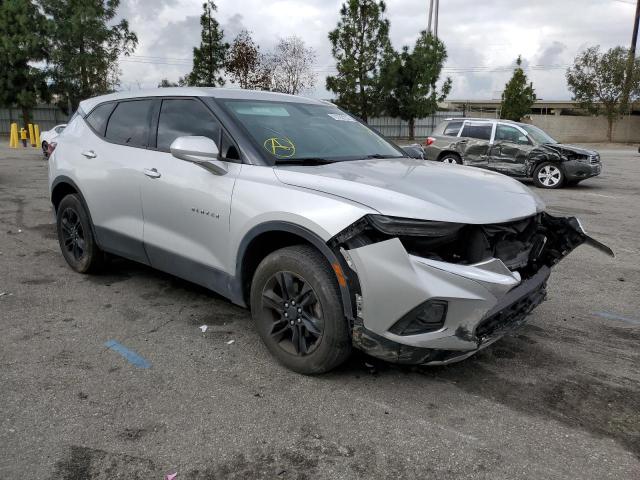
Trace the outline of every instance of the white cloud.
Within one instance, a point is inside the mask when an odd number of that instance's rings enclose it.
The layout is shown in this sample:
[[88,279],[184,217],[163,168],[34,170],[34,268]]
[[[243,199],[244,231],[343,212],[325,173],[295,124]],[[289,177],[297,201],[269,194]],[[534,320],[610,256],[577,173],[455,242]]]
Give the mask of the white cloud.
[[[535,65],[569,65],[580,50],[589,45],[599,44],[604,48],[629,44],[634,5],[611,0],[496,0],[488,1],[466,0],[441,0],[440,5],[439,34],[447,47],[449,55],[445,74],[453,78],[452,98],[497,98],[510,76],[510,71],[491,71],[512,65],[517,55],[522,55],[539,97],[550,99],[569,98],[563,68],[543,69]],[[174,80],[189,72],[193,47],[199,44],[200,33],[199,20],[203,0],[122,0],[120,14],[129,20],[130,26],[138,35],[139,46],[131,60],[121,63],[123,88],[154,87],[162,77]],[[341,0],[218,0],[218,19],[225,30],[225,39],[230,40],[243,28],[250,30],[263,51],[271,49],[281,37],[296,34],[318,53],[317,70],[319,77],[313,96],[325,97],[329,95],[324,89],[324,77],[331,72],[334,64],[327,35],[336,25]],[[391,39],[396,48],[413,43],[420,31],[426,28],[428,5],[427,0],[387,0],[387,13],[391,23]]]

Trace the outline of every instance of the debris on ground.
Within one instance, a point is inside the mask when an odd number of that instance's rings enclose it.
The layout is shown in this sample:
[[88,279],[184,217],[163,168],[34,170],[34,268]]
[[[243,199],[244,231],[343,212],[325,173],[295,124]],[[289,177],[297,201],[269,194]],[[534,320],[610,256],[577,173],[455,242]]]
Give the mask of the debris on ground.
[[165,475],[165,479],[163,480],[174,480],[176,478],[177,474],[177,472],[175,473]]
[[235,339],[234,341],[233,339],[226,342],[227,345],[231,345],[231,344],[235,343]]
[[207,325],[203,325],[198,328],[200,329],[202,333],[205,333],[207,331],[208,327]]

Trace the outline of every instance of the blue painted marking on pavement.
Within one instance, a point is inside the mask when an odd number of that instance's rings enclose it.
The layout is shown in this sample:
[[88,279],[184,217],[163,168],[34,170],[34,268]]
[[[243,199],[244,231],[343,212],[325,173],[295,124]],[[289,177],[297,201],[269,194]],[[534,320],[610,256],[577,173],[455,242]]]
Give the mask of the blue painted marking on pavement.
[[640,325],[640,320],[635,319],[607,312],[594,312],[594,314],[603,318],[611,319],[616,320],[622,321],[631,324],[636,325]]
[[108,348],[118,353],[123,357],[130,363],[139,368],[150,368],[151,364],[145,359],[133,351],[128,349],[115,340],[108,340],[104,345]]

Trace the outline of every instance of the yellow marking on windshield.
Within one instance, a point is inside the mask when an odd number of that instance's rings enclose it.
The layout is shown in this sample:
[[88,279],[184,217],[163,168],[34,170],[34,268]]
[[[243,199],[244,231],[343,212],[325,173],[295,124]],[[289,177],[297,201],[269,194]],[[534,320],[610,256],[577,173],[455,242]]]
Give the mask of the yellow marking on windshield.
[[266,140],[263,144],[264,148],[268,151],[273,155],[279,158],[289,158],[295,155],[295,146],[291,140],[285,137],[271,137]]

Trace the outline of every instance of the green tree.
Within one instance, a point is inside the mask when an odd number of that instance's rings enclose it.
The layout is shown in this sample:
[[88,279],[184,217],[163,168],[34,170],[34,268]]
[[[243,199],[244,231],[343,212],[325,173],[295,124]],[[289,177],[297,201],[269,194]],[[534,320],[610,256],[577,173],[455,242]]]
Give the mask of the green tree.
[[161,79],[160,83],[158,84],[158,88],[178,87],[182,87],[186,85],[186,81],[184,77],[180,77],[177,82],[173,82],[169,80],[166,78]]
[[445,99],[451,89],[451,79],[447,77],[439,93],[436,86],[447,56],[445,45],[430,33],[423,31],[418,38],[412,52],[405,45],[400,53],[394,52],[387,56],[382,69],[384,82],[384,94],[386,111],[389,115],[398,117],[409,122],[409,137],[414,140],[415,134],[415,119],[425,117],[437,112],[437,104]]
[[60,106],[69,113],[77,108],[78,103],[83,99],[113,91],[119,84],[119,75],[118,58],[122,55],[129,55],[137,45],[137,36],[129,28],[128,23],[124,18],[115,24],[109,24],[115,19],[120,0],[46,0],[41,3],[44,13],[52,19],[51,75],[53,83],[53,92],[57,94]]
[[516,121],[520,121],[526,114],[530,113],[532,105],[535,103],[536,99],[535,91],[521,67],[522,63],[520,55],[516,61],[517,66],[514,70],[513,76],[506,85],[502,95],[502,99],[500,113],[500,118]]
[[226,69],[230,76],[233,83],[237,82],[242,89],[269,89],[270,77],[265,64],[264,59],[259,50],[259,48],[252,38],[249,31],[243,29],[236,37],[230,47],[227,57]]
[[[612,48],[602,54],[598,45],[587,49],[575,58],[574,65],[567,70],[566,74],[569,90],[574,94],[574,100],[578,101],[582,107],[594,114],[605,114],[608,121],[608,140],[612,141],[614,123],[625,111],[622,99],[625,87],[627,64],[629,56],[628,48],[620,47]],[[632,70],[632,77],[629,81],[629,102],[635,102],[640,96],[640,59],[635,59],[635,64]]]
[[47,28],[48,22],[35,5],[29,0],[1,0],[0,5],[0,105],[7,107],[16,106],[21,107],[24,124],[28,124],[30,120],[30,111],[37,103],[39,99],[48,99],[48,91],[44,69],[35,67],[31,63],[46,61],[48,57],[47,50]]
[[191,72],[187,77],[188,84],[194,86],[220,86],[224,84],[224,80],[219,72],[224,68],[225,64],[226,54],[229,47],[228,43],[223,42],[223,31],[220,27],[218,22],[213,16],[217,8],[213,0],[207,0],[203,5],[203,13],[200,18],[200,23],[202,28],[201,35],[201,42],[200,47],[194,47],[193,52],[193,68]]
[[337,95],[336,104],[365,120],[381,112],[382,104],[380,100],[381,82],[380,70],[383,58],[392,50],[389,38],[389,21],[383,17],[387,7],[383,1],[367,0],[349,0],[340,8],[340,18],[335,29],[328,34],[332,47],[332,54],[336,61],[337,75],[326,77],[326,88]]

